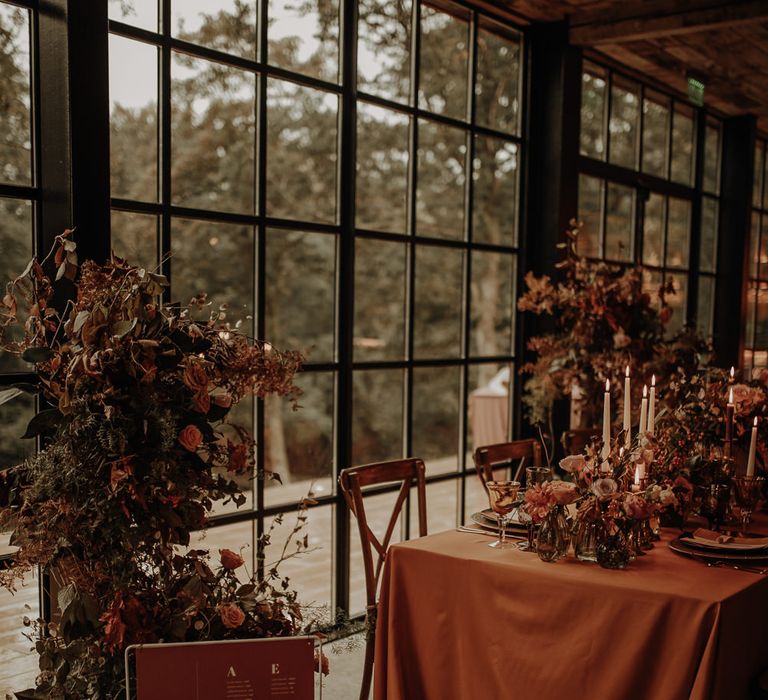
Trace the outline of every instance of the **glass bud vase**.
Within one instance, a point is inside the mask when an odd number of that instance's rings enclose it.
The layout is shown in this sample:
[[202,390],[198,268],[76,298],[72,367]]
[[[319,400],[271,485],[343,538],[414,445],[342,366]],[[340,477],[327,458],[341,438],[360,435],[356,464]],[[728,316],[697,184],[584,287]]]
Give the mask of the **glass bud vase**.
[[574,532],[573,541],[574,553],[577,560],[582,561],[597,562],[597,546],[600,534],[601,523],[598,521],[579,521]]
[[601,567],[611,569],[624,569],[628,565],[630,558],[629,548],[626,537],[620,528],[614,526],[613,531],[609,532],[607,526],[603,531],[602,535],[597,546],[597,560]]
[[556,561],[566,553],[568,544],[568,540],[565,535],[567,528],[567,524],[564,528],[564,516],[559,512],[558,508],[554,508],[543,521],[539,529],[536,542],[536,550],[539,557],[542,561],[551,562]]

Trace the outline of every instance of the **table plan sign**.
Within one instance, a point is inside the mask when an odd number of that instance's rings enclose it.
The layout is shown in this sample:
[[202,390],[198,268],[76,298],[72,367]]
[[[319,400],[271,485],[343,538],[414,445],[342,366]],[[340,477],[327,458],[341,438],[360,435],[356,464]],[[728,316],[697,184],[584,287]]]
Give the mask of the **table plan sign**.
[[314,661],[315,637],[294,637],[288,638],[171,644],[137,645],[126,650],[126,659],[132,651],[135,658],[136,700],[166,700],[171,697],[188,700],[314,700]]

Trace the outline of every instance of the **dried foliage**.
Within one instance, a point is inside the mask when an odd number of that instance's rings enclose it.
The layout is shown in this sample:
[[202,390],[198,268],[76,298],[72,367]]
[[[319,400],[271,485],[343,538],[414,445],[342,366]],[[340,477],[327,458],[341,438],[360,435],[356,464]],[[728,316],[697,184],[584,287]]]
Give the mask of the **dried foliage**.
[[[240,555],[223,550],[219,567],[212,564],[206,551],[189,549],[190,533],[205,526],[214,503],[246,502],[237,478],[255,472],[253,441],[245,429],[224,425],[232,406],[245,397],[275,394],[296,400],[298,392],[292,381],[303,359],[297,352],[281,352],[264,343],[254,343],[222,323],[216,311],[207,322],[193,321],[186,307],[163,307],[160,301],[167,279],[114,257],[102,266],[89,261],[79,267],[71,231],[63,233],[52,252],[58,283],[45,274],[47,262],[32,261],[19,277],[8,285],[0,307],[0,348],[35,364],[39,384],[11,387],[0,398],[6,400],[17,391],[38,391],[47,406],[29,423],[25,438],[43,437],[45,449],[18,466],[0,472],[0,528],[13,529],[12,542],[19,547],[13,570],[5,575],[7,585],[38,564],[58,583],[59,624],[36,623],[41,672],[36,683],[41,698],[114,698],[123,693],[123,649],[133,643],[290,635],[302,628],[302,613],[288,580],[280,577],[279,564],[308,547],[301,533],[307,514],[302,510],[280,556],[257,577],[244,571]],[[60,286],[68,284],[74,297],[60,303]],[[270,542],[271,529],[260,543],[259,552]]]
[[547,276],[537,278],[529,271],[525,278],[527,290],[517,303],[520,310],[551,318],[551,331],[532,338],[528,346],[536,357],[521,368],[522,373],[530,375],[525,382],[524,400],[531,423],[549,424],[552,405],[555,400],[569,394],[575,384],[583,393],[584,411],[588,425],[593,425],[599,414],[605,381],[610,378],[614,399],[622,397],[624,369],[629,364],[633,378],[633,400],[637,404],[643,382],[649,382],[652,374],[656,374],[661,390],[679,373],[689,375],[700,365],[709,349],[692,330],[685,330],[671,338],[665,338],[665,327],[673,313],[665,298],[675,291],[671,280],[661,286],[655,300],[643,289],[642,270],[637,267],[624,267],[581,257],[575,252],[580,226],[573,220],[564,242],[558,244],[565,257],[556,265],[562,272],[561,282],[553,281]]

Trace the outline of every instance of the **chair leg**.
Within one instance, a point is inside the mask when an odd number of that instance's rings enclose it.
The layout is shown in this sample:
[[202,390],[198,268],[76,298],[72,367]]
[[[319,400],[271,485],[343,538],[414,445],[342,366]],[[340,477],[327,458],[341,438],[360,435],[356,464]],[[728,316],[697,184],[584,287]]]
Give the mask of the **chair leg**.
[[372,677],[374,659],[375,641],[375,634],[371,630],[366,636],[366,648],[362,682],[359,700],[369,700]]

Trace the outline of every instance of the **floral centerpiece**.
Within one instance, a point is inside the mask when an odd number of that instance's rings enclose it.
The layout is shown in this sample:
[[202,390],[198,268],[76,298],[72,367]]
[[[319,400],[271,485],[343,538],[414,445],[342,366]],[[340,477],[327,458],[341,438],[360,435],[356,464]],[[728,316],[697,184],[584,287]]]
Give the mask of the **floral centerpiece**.
[[[13,530],[12,543],[19,547],[12,568],[2,574],[8,587],[34,567],[41,566],[58,592],[59,622],[26,621],[38,634],[35,647],[40,659],[37,696],[56,698],[115,698],[124,690],[123,649],[132,643],[292,635],[302,628],[302,614],[294,592],[278,571],[279,562],[307,546],[298,533],[306,516],[301,511],[289,543],[275,561],[249,573],[240,554],[223,549],[215,566],[205,550],[189,549],[191,531],[203,528],[215,503],[245,502],[242,486],[255,471],[253,442],[247,430],[226,422],[233,407],[246,397],[276,394],[295,400],[298,394],[292,380],[301,363],[301,355],[252,341],[221,322],[215,310],[208,321],[194,321],[184,306],[162,306],[160,299],[168,284],[163,276],[132,266],[115,256],[102,266],[90,261],[78,268],[75,244],[69,231],[58,237],[53,254],[57,278],[46,275],[48,261],[33,260],[18,278],[9,283],[0,307],[0,347],[35,365],[39,383],[12,388],[3,393],[4,401],[19,391],[38,391],[44,407],[29,424],[24,438],[42,437],[44,448],[21,464],[0,472],[0,528]],[[68,285],[71,296],[64,305],[61,286]],[[273,533],[265,534],[260,552]]]
[[[522,366],[521,372],[527,375],[524,398],[531,423],[550,424],[551,408],[556,399],[567,396],[576,390],[582,398],[586,428],[596,424],[600,408],[601,388],[608,378],[617,397],[621,390],[625,367],[630,365],[633,376],[650,376],[654,374],[663,381],[682,371],[688,373],[698,366],[707,348],[693,332],[687,331],[665,340],[665,328],[673,312],[665,298],[675,290],[671,281],[660,286],[655,299],[643,288],[642,269],[589,260],[576,253],[580,225],[572,221],[564,242],[558,244],[565,257],[557,264],[562,278],[555,282],[547,276],[537,278],[531,271],[524,276],[527,289],[518,302],[519,310],[551,318],[551,331],[532,338],[528,345],[536,358]],[[640,384],[635,382],[633,403],[639,401]]]

